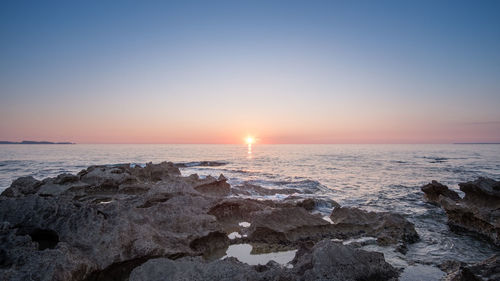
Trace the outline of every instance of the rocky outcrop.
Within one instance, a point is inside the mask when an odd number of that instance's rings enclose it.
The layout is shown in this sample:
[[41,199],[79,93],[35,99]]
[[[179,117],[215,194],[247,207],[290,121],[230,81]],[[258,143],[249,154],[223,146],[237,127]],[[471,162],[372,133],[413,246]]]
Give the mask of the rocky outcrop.
[[455,200],[459,200],[460,198],[458,194],[454,191],[449,189],[447,186],[440,183],[434,180],[430,183],[425,185],[420,189],[424,192],[424,198],[429,202],[434,204],[439,205],[440,196],[450,198],[448,199]]
[[[0,197],[0,280],[78,280],[82,281],[115,280],[127,280],[131,271],[144,263],[144,269],[156,259],[160,270],[166,270],[174,276],[200,278],[216,277],[221,279],[238,276],[252,280],[284,278],[290,280],[328,276],[329,280],[362,280],[371,276],[386,280],[394,276],[394,269],[387,265],[380,254],[364,252],[328,241],[313,245],[326,238],[348,238],[373,234],[386,244],[412,241],[411,224],[399,216],[390,214],[374,215],[355,209],[343,210],[351,221],[332,214],[340,223],[332,224],[315,212],[318,205],[339,208],[335,201],[322,198],[300,197],[296,194],[285,200],[259,200],[228,196],[232,189],[224,176],[201,178],[197,175],[183,177],[176,165],[168,162],[148,164],[143,167],[129,164],[92,166],[75,175],[65,174],[39,181],[31,177],[18,178]],[[307,250],[298,255],[293,269],[286,269],[274,263],[258,267],[252,267],[231,259],[208,262],[199,258],[213,252],[224,252],[230,243],[253,243],[255,251],[264,252],[272,250],[295,249],[307,244]],[[130,278],[146,278],[156,270],[145,270],[142,274],[139,267]],[[363,228],[355,224],[355,216],[363,222]],[[230,240],[227,235],[235,232],[236,239]],[[241,275],[227,275],[239,271]]]
[[228,258],[211,262],[204,261],[200,258],[184,258],[176,260],[164,259],[153,259],[134,269],[130,276],[130,281],[191,280],[274,280],[321,280],[342,281],[369,280],[397,280],[398,272],[385,261],[382,254],[360,250],[324,239],[311,249],[301,251],[292,262],[293,268],[282,267],[272,261],[265,265],[251,266],[240,262],[234,258]]
[[437,201],[445,211],[448,218],[448,223],[453,230],[465,230],[479,234],[487,238],[500,247],[500,182],[487,178],[480,178],[475,181],[468,182],[459,184],[460,189],[465,193],[464,199],[440,195]]
[[36,193],[39,189],[42,184],[43,183],[35,179],[31,176],[27,176],[25,177],[21,177],[17,179],[12,183],[10,187],[3,191],[1,195],[3,196],[10,197],[16,197],[23,196]]
[[227,182],[227,179],[221,174],[217,180],[213,176],[208,176],[205,178],[200,180],[198,177],[197,181],[200,183],[195,183],[194,189],[204,194],[218,197],[225,196],[229,195],[231,187]]
[[334,209],[330,217],[336,226],[349,229],[350,232],[355,231],[359,231],[364,233],[369,236],[377,237],[377,243],[381,245],[398,244],[396,243],[410,244],[418,241],[419,237],[412,223],[405,219],[402,215],[388,212],[369,212],[355,208],[350,208],[343,207]]
[[341,229],[347,233],[351,233],[351,235],[361,234],[369,236],[377,237],[377,243],[380,245],[385,245],[402,243],[403,246],[409,243],[413,243],[419,240],[419,237],[412,223],[408,222],[402,215],[385,212],[369,212],[355,208],[342,207],[340,208],[335,208],[331,214],[330,218],[338,229]]
[[448,274],[444,279],[446,281],[487,281],[500,280],[500,257],[497,255],[495,255],[481,262],[474,264],[470,265],[466,265],[458,262],[448,263],[443,267],[446,267],[445,270]]

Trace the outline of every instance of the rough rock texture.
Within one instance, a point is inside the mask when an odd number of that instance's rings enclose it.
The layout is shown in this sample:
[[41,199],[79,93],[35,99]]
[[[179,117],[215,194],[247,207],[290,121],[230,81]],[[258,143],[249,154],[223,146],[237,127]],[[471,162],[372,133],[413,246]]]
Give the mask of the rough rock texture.
[[229,195],[230,191],[230,186],[227,182],[227,179],[221,174],[218,179],[212,178],[214,177],[209,176],[202,180],[200,184],[196,184],[194,188],[195,189],[200,192],[207,195],[218,196],[225,196]]
[[311,249],[301,251],[292,262],[294,266],[291,270],[280,266],[272,261],[265,265],[253,266],[242,263],[233,258],[208,262],[198,258],[185,258],[173,260],[163,258],[151,260],[133,270],[130,276],[130,281],[191,280],[274,280],[320,280],[343,281],[368,280],[397,280],[398,273],[392,266],[386,263],[382,254],[360,250],[324,239]]
[[455,262],[455,266],[451,268],[448,268],[448,275],[443,279],[446,281],[493,281],[500,280],[500,257],[497,255],[495,255],[483,261],[469,266]]
[[480,178],[475,181],[468,182],[459,184],[460,188],[466,195],[463,199],[455,199],[441,195],[439,196],[437,201],[445,211],[448,217],[448,223],[452,229],[461,230],[465,230],[477,233],[487,238],[500,247],[500,182],[487,178]]
[[12,197],[17,197],[36,193],[39,189],[42,184],[43,183],[35,179],[31,176],[27,176],[25,177],[21,177],[17,179],[12,183],[10,187],[3,191],[2,194],[3,196]]
[[369,212],[355,208],[342,207],[340,208],[335,208],[330,217],[336,227],[352,233],[352,234],[361,233],[371,236],[377,237],[377,244],[384,245],[401,243],[404,245],[418,241],[419,237],[412,223],[408,222],[402,215],[385,212]]
[[[72,177],[64,176],[44,180],[41,184],[25,179],[27,186],[20,185],[18,180],[0,196],[0,222],[4,222],[4,228],[1,239],[9,241],[0,245],[2,256],[2,266],[0,266],[0,280],[23,280],[27,274],[41,274],[40,280],[73,280],[96,279],[96,272],[127,262],[132,264],[151,257],[163,256],[194,255],[201,254],[202,247],[195,249],[190,245],[196,240],[211,235],[219,230],[215,217],[205,214],[214,201],[209,197],[205,197],[179,177],[179,170],[170,163],[163,163],[155,165],[149,164],[143,168],[126,165],[114,166],[93,166]],[[40,185],[34,195],[35,188],[26,192],[26,187],[30,187]],[[27,194],[22,197],[8,197],[12,194]],[[53,247],[40,249],[42,243]],[[42,267],[46,269],[35,270]]]
[[458,194],[454,191],[449,189],[447,186],[440,183],[434,180],[430,183],[425,185],[420,189],[424,192],[424,196],[427,201],[431,203],[439,205],[440,196],[443,196],[453,200],[459,200],[460,198]]
[[[199,178],[196,174],[184,178],[176,165],[168,162],[157,164],[148,163],[143,167],[132,164],[92,166],[75,175],[65,174],[39,181],[31,177],[18,178],[0,197],[0,280],[127,280],[131,271],[149,260],[160,258],[169,270],[182,277],[189,273],[194,278],[203,278],[207,274],[224,280],[225,273],[240,272],[239,278],[276,280],[281,276],[285,280],[298,280],[304,277],[321,280],[323,274],[334,280],[364,280],[370,276],[377,276],[385,280],[393,275],[394,270],[386,265],[381,254],[363,252],[328,242],[312,246],[325,238],[345,238],[358,237],[364,234],[374,235],[386,243],[411,241],[410,223],[399,216],[387,214],[365,218],[366,213],[355,209],[343,210],[360,220],[375,219],[376,224],[366,222],[361,234],[359,224],[331,224],[313,212],[319,204],[340,208],[333,200],[293,196],[281,201],[247,199],[239,197],[228,197],[232,189],[224,176]],[[212,252],[225,251],[230,243],[253,243],[259,252],[281,249],[295,249],[304,244],[311,245],[297,260],[294,270],[285,269],[274,263],[254,268],[233,260],[208,263],[198,258]],[[231,240],[226,236],[233,232],[240,232],[240,238]]]

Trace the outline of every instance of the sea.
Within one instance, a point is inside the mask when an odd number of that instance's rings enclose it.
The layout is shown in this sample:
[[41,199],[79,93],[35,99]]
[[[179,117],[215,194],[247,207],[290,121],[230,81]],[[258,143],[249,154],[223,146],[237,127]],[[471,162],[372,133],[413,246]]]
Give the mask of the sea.
[[[156,163],[167,161],[185,164],[181,171],[183,175],[197,174],[201,176],[224,174],[232,185],[239,185],[246,182],[276,189],[293,188],[304,190],[306,197],[329,197],[343,206],[352,206],[371,211],[388,211],[402,214],[414,224],[422,240],[410,246],[406,254],[400,253],[389,247],[382,247],[369,243],[363,247],[368,250],[383,252],[387,260],[395,266],[412,267],[404,273],[416,276],[429,275],[427,279],[439,279],[442,273],[434,270],[443,261],[452,259],[468,263],[478,262],[494,254],[500,253],[500,249],[470,233],[458,233],[450,231],[445,214],[441,208],[425,202],[420,187],[435,179],[463,195],[457,183],[475,180],[479,177],[487,177],[500,180],[500,144],[428,144],[424,145],[394,144],[355,145],[349,144],[321,145],[232,145],[122,144],[26,145],[9,145],[0,145],[0,192],[9,187],[12,181],[21,176],[30,175],[38,179],[55,176],[61,173],[76,173],[91,165],[130,163],[140,165],[150,162]],[[316,211],[328,216],[331,211],[328,206],[320,207]],[[203,166],[201,161],[216,161],[219,166]],[[284,193],[265,198],[280,200],[285,197]],[[407,280],[416,280],[410,276]]]

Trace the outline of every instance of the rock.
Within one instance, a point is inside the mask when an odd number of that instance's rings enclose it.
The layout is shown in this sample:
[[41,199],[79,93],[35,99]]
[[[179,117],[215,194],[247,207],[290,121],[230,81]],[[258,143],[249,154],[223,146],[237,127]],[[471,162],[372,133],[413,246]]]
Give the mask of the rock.
[[314,199],[309,198],[307,199],[306,199],[297,203],[297,206],[301,207],[309,211],[315,210],[314,209],[316,205],[316,204]]
[[446,281],[487,281],[500,280],[500,259],[498,255],[495,255],[481,262],[468,266],[460,263],[456,263],[454,267],[450,270],[448,274],[444,279]]
[[398,272],[384,260],[383,254],[359,250],[340,244],[325,240],[320,242],[311,249],[302,252],[294,261],[294,268],[282,267],[272,261],[265,265],[252,266],[240,262],[234,258],[229,258],[208,262],[198,258],[188,257],[175,260],[162,258],[150,260],[134,269],[130,275],[130,281],[183,280],[218,280],[223,281],[228,280],[319,280],[345,281],[366,280],[397,280]]
[[488,178],[480,177],[475,181],[463,183],[459,183],[460,190],[462,190],[465,194],[463,201],[469,204],[479,206],[477,207],[500,208],[500,181],[496,181],[492,179]]
[[[129,272],[141,261],[160,256],[173,257],[188,255],[200,255],[204,249],[202,241],[211,244],[213,233],[221,230],[214,216],[206,214],[214,199],[208,197],[200,196],[190,183],[177,175],[176,170],[169,169],[170,165],[160,164],[156,167],[152,164],[144,168],[124,166],[116,167],[93,166],[83,171],[77,176],[63,175],[40,182],[30,178],[21,178],[12,183],[17,197],[0,196],[0,222],[4,222],[0,236],[0,260],[0,280],[28,280],[31,276],[39,280],[108,280],[104,277],[117,272]],[[124,193],[120,186],[129,185],[132,177],[135,186],[144,192],[138,193]],[[66,187],[48,197],[41,191],[56,187]],[[227,237],[223,236],[222,242],[212,243],[220,247],[227,246]],[[86,184],[78,188],[71,188],[81,183]]]
[[[129,278],[156,278],[153,272],[165,270],[178,278],[234,280],[235,276],[244,280],[303,280],[305,276],[318,279],[323,275],[350,280],[375,277],[389,278],[391,270],[382,262],[380,254],[362,252],[340,245],[331,245],[327,241],[314,249],[313,244],[325,238],[345,238],[358,236],[359,232],[342,224],[334,225],[322,219],[321,215],[308,212],[316,207],[319,201],[315,199],[293,198],[284,201],[258,200],[228,197],[231,188],[224,176],[200,178],[196,175],[182,177],[177,167],[168,161],[158,164],[149,163],[144,167],[127,164],[89,167],[76,175],[66,174],[38,181],[30,177],[18,178],[0,198],[0,280],[62,280],[77,281],[128,280],[131,271],[135,271]],[[239,242],[259,243],[257,250],[263,252],[272,250],[295,249],[300,245],[309,244],[307,251],[297,257],[297,266],[293,269],[286,269],[275,263],[253,267],[231,259],[209,263],[196,256],[208,256],[209,252],[223,251],[236,240],[228,240],[227,233],[239,232]],[[390,222],[405,230],[405,221],[386,215],[378,223],[377,235],[393,235],[398,238],[403,237]],[[159,258],[158,269],[140,271],[141,264],[146,265]],[[328,261],[318,260],[314,256],[328,256],[335,255]],[[376,227],[370,224],[367,230]],[[348,263],[340,263],[344,258]]]
[[227,183],[227,179],[221,174],[218,179],[216,179],[210,176],[207,176],[204,180],[203,179],[201,184],[195,186],[194,189],[201,193],[205,194],[206,195],[217,196],[215,197],[225,196],[229,195],[231,188],[229,184]]
[[307,238],[313,240],[318,240],[323,237],[316,236],[324,234],[324,230],[330,226],[330,224],[317,215],[313,215],[300,207],[291,207],[289,208],[270,208],[258,211],[252,213],[252,217],[249,221],[252,223],[249,229],[250,234],[248,236],[250,241],[283,244],[289,244]]
[[468,182],[459,184],[461,190],[465,193],[465,198],[457,200],[447,197],[441,195],[438,202],[445,211],[448,218],[448,223],[453,230],[464,230],[476,233],[492,241],[495,245],[500,246],[500,182],[487,178],[480,178],[475,181]]
[[447,186],[440,183],[434,180],[432,182],[424,186],[420,189],[424,192],[424,196],[427,201],[434,204],[439,205],[440,196],[446,197],[452,200],[459,200],[460,198],[458,194],[454,191],[449,189]]
[[11,186],[2,192],[1,196],[12,197],[17,197],[36,193],[39,189],[42,184],[42,182],[35,179],[31,176],[27,176],[25,177],[21,177],[15,180],[11,185]]
[[296,272],[303,272],[301,280],[369,280],[397,280],[398,274],[397,270],[385,261],[383,253],[369,252],[357,249],[327,240],[323,240],[314,246],[310,254],[305,254],[295,261],[294,268]]
[[408,222],[404,217],[398,214],[383,212],[378,213],[374,212],[369,212],[355,208],[343,207],[334,209],[330,217],[336,227],[342,229],[347,233],[368,235],[377,237],[377,243],[381,245],[385,245],[401,243],[405,244],[409,243],[413,243],[419,240],[419,237],[412,223]]
[[296,202],[296,205],[310,211],[323,208],[326,209],[331,209],[340,207],[340,204],[333,200],[329,198],[322,198],[318,197],[314,198],[308,198],[304,199],[300,197],[292,196],[290,196],[285,199],[285,202],[292,200],[292,201]]

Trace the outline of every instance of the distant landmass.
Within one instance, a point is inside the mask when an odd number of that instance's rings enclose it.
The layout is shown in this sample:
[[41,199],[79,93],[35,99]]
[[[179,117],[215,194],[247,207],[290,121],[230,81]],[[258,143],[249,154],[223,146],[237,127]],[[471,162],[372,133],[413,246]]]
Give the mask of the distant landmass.
[[34,141],[24,140],[20,142],[4,141],[0,141],[0,144],[74,144],[76,143],[68,142],[58,142],[40,141]]
[[461,142],[459,143],[453,143],[456,144],[500,144],[500,142]]

